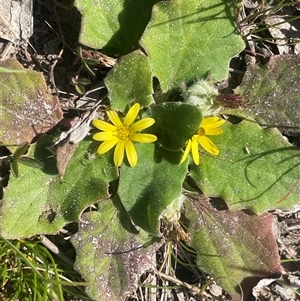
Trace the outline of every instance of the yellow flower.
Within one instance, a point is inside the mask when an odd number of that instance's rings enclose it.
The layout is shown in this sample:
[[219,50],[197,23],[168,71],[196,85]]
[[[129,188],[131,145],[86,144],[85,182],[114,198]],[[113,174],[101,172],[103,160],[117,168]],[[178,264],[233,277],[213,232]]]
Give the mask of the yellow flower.
[[215,145],[206,135],[219,135],[223,133],[223,132],[219,127],[226,122],[218,117],[207,117],[203,119],[199,129],[196,134],[192,136],[192,138],[188,140],[184,154],[180,162],[180,164],[186,160],[188,155],[191,150],[192,152],[192,156],[194,161],[196,165],[199,165],[199,160],[198,143],[209,153],[213,155],[219,155],[219,149]]
[[107,115],[112,123],[111,124],[102,120],[93,120],[92,123],[95,127],[102,131],[93,135],[93,139],[97,141],[104,141],[100,145],[97,151],[100,155],[103,154],[116,146],[114,153],[114,164],[119,167],[122,163],[124,158],[124,151],[126,153],[129,164],[133,167],[137,165],[137,154],[133,142],[151,143],[157,140],[157,136],[150,134],[143,134],[138,132],[149,127],[154,124],[155,120],[152,118],[144,118],[134,123],[140,109],[140,105],[136,102],[130,109],[122,122],[118,115],[115,111],[107,111]]

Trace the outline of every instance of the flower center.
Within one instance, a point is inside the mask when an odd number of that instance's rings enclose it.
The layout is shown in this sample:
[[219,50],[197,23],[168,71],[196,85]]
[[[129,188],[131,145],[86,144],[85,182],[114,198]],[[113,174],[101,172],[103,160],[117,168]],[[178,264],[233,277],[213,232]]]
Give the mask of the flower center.
[[128,127],[124,126],[119,126],[121,127],[118,127],[117,131],[117,135],[120,140],[128,140],[130,135],[130,132]]
[[198,135],[201,136],[205,136],[206,135],[205,130],[204,128],[200,127],[198,131]]

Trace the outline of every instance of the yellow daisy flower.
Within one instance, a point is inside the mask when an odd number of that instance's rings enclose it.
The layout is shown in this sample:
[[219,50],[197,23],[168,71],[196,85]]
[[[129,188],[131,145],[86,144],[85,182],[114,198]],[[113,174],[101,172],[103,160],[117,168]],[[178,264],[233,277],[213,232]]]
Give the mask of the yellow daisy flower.
[[154,124],[155,120],[152,118],[144,118],[134,123],[140,109],[140,105],[136,102],[130,109],[122,122],[118,115],[115,111],[107,111],[107,115],[112,124],[109,123],[102,120],[93,120],[92,123],[95,127],[102,131],[93,135],[93,139],[97,141],[104,141],[100,145],[97,151],[100,155],[105,153],[116,146],[114,153],[114,164],[119,167],[122,163],[124,158],[124,153],[125,151],[129,163],[133,168],[137,163],[137,154],[133,142],[149,143],[157,140],[157,136],[150,134],[143,134],[138,132],[149,127]]
[[187,158],[188,154],[192,151],[192,156],[194,161],[196,165],[199,165],[200,158],[199,157],[198,147],[198,143],[209,153],[213,155],[219,155],[219,149],[215,145],[206,135],[219,135],[223,133],[222,129],[218,128],[226,121],[217,117],[207,117],[203,119],[199,129],[196,134],[192,136],[192,138],[188,140],[184,154],[180,162],[180,164],[184,162]]

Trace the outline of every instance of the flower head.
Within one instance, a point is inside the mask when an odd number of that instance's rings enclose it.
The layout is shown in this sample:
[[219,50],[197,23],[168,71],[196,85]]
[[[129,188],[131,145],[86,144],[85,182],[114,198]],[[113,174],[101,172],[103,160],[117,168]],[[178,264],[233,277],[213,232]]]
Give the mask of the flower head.
[[151,143],[157,140],[157,136],[150,134],[143,134],[138,132],[149,127],[154,124],[155,120],[152,118],[144,118],[134,123],[140,109],[140,105],[136,102],[129,110],[123,121],[119,117],[115,111],[107,111],[107,115],[112,124],[109,123],[102,120],[93,120],[92,123],[95,127],[102,131],[93,135],[93,139],[97,141],[104,141],[100,145],[97,151],[100,155],[105,153],[115,146],[116,146],[114,153],[114,162],[116,166],[120,166],[123,161],[125,151],[129,163],[133,168],[137,163],[137,154],[133,142]]
[[186,160],[188,155],[191,150],[192,152],[192,156],[194,161],[196,165],[199,165],[199,160],[198,143],[209,153],[213,155],[219,155],[219,150],[211,140],[205,136],[210,135],[219,135],[223,133],[222,129],[218,128],[226,121],[217,117],[207,117],[203,118],[202,122],[199,129],[198,128],[197,134],[193,135],[191,139],[188,140],[184,154],[180,162],[180,164]]

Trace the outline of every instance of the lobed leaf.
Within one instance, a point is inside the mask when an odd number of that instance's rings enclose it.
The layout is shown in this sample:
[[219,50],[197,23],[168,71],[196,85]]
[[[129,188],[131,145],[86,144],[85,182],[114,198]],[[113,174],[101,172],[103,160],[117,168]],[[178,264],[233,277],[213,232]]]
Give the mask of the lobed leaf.
[[193,105],[188,104],[184,103],[174,102],[167,102],[169,103],[164,103],[153,106],[148,110],[148,115],[155,119],[155,124],[151,128],[151,133],[155,134],[158,138],[158,143],[164,148],[168,150],[175,151],[179,150],[186,145],[187,142],[198,130],[202,120],[202,115],[201,110]]
[[140,43],[147,53],[154,76],[158,78],[163,92],[167,91],[183,82],[190,82],[200,78],[205,78],[211,72],[213,82],[226,78],[228,74],[228,67],[230,59],[244,49],[245,45],[242,39],[237,32],[236,25],[237,16],[233,9],[237,6],[237,1],[232,1],[212,0],[208,1],[190,0],[178,0],[174,1],[165,1],[155,4],[152,13],[152,17],[141,39]]
[[108,74],[105,79],[105,83],[108,89],[111,106],[112,109],[122,111],[128,108],[128,106],[134,103],[138,103],[142,106],[147,106],[153,102],[152,95],[153,91],[152,84],[152,77],[149,62],[145,55],[140,51],[136,51],[122,58],[118,63]]
[[143,244],[150,241],[144,233],[142,234],[137,231],[132,224],[129,217],[117,198],[113,200],[100,201],[98,211],[92,212],[84,213],[79,224],[79,231],[72,238],[72,242],[76,250],[77,255],[75,264],[75,268],[78,270],[88,283],[87,291],[90,296],[96,300],[107,301],[117,301],[122,300],[136,290],[139,277],[145,270],[153,268],[152,258],[160,244],[154,244],[145,248]]
[[198,268],[207,273],[215,279],[231,296],[235,301],[246,300],[251,293],[253,287],[257,284],[260,279],[267,277],[279,277],[281,273],[280,259],[276,241],[273,235],[272,229],[273,215],[266,213],[260,216],[249,215],[242,211],[218,211],[209,204],[195,198],[191,198],[185,202],[186,210],[186,216],[190,224],[189,228],[190,236],[190,240],[189,245],[198,252],[196,261]]
[[115,56],[126,54],[139,48],[138,42],[150,18],[152,7],[159,0],[145,0],[141,1],[137,0],[126,1],[122,0],[96,0],[75,0],[74,4],[81,13],[82,17],[81,30],[79,38],[80,43],[95,49],[101,49],[106,53]]
[[[27,141],[31,141],[36,135],[45,132],[54,126],[63,117],[58,98],[47,93],[47,89],[45,81],[41,73],[34,71],[24,69],[20,63],[14,59],[8,59],[0,63],[3,68],[2,70],[0,80],[1,91],[0,98],[0,107],[1,125],[0,132],[1,142],[10,145],[19,145]],[[11,70],[17,71],[12,72]]]
[[118,190],[118,194],[126,210],[131,217],[135,225],[152,234],[159,236],[159,219],[169,205],[180,196],[181,191],[181,187],[187,171],[187,163],[179,165],[182,152],[169,152],[152,144],[138,144],[136,147],[138,155],[138,163],[136,167],[132,168],[128,166],[123,166],[120,172],[120,177]]
[[217,145],[220,150],[220,155],[216,157],[206,155],[201,158],[199,166],[192,165],[190,174],[202,191],[209,196],[217,196],[223,198],[226,202],[229,208],[234,210],[241,209],[248,209],[256,213],[262,213],[271,209],[280,208],[290,208],[299,202],[300,188],[300,165],[299,161],[300,155],[299,150],[284,140],[283,136],[275,129],[262,129],[260,126],[253,122],[245,120],[238,124],[234,125],[227,122],[222,127],[224,133],[219,136],[215,136],[211,139]]
[[88,156],[88,152],[90,141],[82,141],[76,150],[62,179],[57,173],[55,159],[47,149],[52,143],[52,139],[44,135],[36,144],[31,146],[29,155],[35,159],[43,163],[43,169],[33,168],[19,163],[19,177],[16,179],[11,177],[9,184],[5,192],[4,197],[0,210],[0,232],[2,236],[8,239],[14,239],[22,237],[29,237],[38,234],[54,234],[67,224],[74,221],[78,221],[80,213],[88,206],[100,199],[108,197],[108,187],[109,183],[117,178],[117,169],[113,164],[111,156],[105,154],[99,158],[98,156]]
[[271,57],[267,65],[262,66],[252,65],[248,67],[243,79],[242,85],[238,88],[238,92],[244,95],[249,104],[245,110],[250,115],[259,123],[265,126],[272,127],[276,127],[282,132],[295,136],[300,133],[300,91],[297,84],[300,76],[299,68],[294,67],[300,65],[300,58],[296,55],[276,55]]

